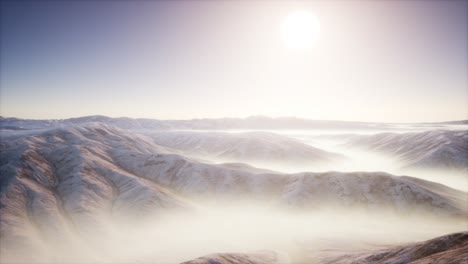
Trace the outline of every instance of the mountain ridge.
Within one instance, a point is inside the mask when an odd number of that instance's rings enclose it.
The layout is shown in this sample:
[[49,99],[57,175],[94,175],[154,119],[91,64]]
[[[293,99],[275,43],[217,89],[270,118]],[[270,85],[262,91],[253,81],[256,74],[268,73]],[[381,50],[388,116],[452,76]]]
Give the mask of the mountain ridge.
[[122,128],[157,129],[255,129],[343,129],[347,128],[374,129],[378,126],[388,128],[400,125],[406,126],[415,125],[468,125],[468,120],[437,122],[425,122],[405,123],[391,122],[387,123],[383,122],[340,121],[334,120],[323,120],[305,119],[293,117],[279,117],[275,118],[262,116],[252,116],[244,118],[217,118],[179,119],[181,120],[167,119],[135,118],[125,117],[110,117],[102,115],[95,115],[64,119],[23,119],[11,117],[0,117],[0,127],[20,127],[26,123],[38,125],[42,123],[43,127],[58,125],[66,125],[100,121],[105,123],[117,125]]

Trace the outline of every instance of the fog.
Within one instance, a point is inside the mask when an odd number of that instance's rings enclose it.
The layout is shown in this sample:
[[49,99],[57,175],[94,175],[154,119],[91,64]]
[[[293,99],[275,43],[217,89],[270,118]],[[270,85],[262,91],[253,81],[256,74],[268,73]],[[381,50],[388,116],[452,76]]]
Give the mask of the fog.
[[[345,144],[350,137],[358,135],[370,135],[385,132],[401,133],[412,132],[421,132],[434,127],[403,127],[398,129],[378,130],[276,130],[266,131],[289,137],[311,146],[327,151],[343,155],[343,159],[337,159],[330,162],[320,162],[300,163],[286,159],[281,162],[268,162],[252,159],[240,161],[255,167],[285,173],[338,171],[343,172],[366,171],[376,171],[385,172],[399,176],[410,176],[442,184],[452,188],[464,191],[468,191],[468,178],[466,170],[426,168],[404,168],[404,162],[393,156],[367,150],[363,148],[351,147]],[[193,156],[204,161],[219,163],[239,162],[238,160],[222,159],[218,157],[208,156]],[[234,133],[240,133],[251,132],[254,130],[224,130],[219,132]],[[454,127],[453,130],[462,130],[458,127]],[[466,125],[462,127],[466,130]]]
[[[185,197],[192,208],[177,211],[160,208],[150,215],[142,216],[129,213],[109,214],[105,218],[95,215],[89,216],[97,221],[92,223],[70,222],[65,229],[52,223],[38,225],[39,219],[22,219],[25,223],[17,223],[21,232],[12,236],[2,235],[1,251],[3,263],[152,263],[179,263],[210,254],[236,252],[245,253],[266,252],[277,255],[280,263],[321,263],[325,260],[348,253],[365,252],[404,243],[418,242],[455,232],[468,230],[467,218],[456,218],[417,210],[398,212],[390,208],[378,208],[363,204],[352,207],[338,207],[321,202],[307,207],[281,206],[272,201],[256,199],[249,200],[241,194],[225,195],[225,201],[207,193],[197,197]],[[375,133],[352,131],[345,133],[329,131],[324,135],[324,131],[317,132],[277,130],[272,132],[292,138],[309,145],[326,151],[340,154],[344,157],[328,163],[297,163],[288,159],[272,162],[249,159],[246,163],[258,168],[286,173],[336,171],[344,172],[361,171],[379,171],[399,175],[406,175],[440,183],[459,190],[468,191],[468,179],[464,170],[404,169],[403,162],[394,157],[346,145],[349,136]],[[235,160],[222,160],[216,157],[204,156],[199,158],[212,163],[235,162]],[[39,228],[47,225],[47,230]],[[228,131],[234,133],[247,131]],[[249,169],[258,172],[254,167]]]
[[302,142],[322,149],[327,151],[336,152],[344,155],[347,159],[337,162],[325,164],[318,170],[326,171],[330,170],[337,171],[382,171],[397,175],[402,175],[415,177],[426,180],[443,184],[452,188],[464,191],[468,191],[468,182],[467,171],[462,170],[450,169],[420,168],[405,168],[403,162],[392,156],[352,147],[346,146],[346,135],[330,139],[307,135],[294,135],[288,135],[294,137]]
[[468,191],[468,181],[467,172],[463,170],[426,168],[404,168],[403,162],[392,156],[356,148],[348,147],[342,143],[346,141],[337,137],[333,140],[315,137],[300,136],[296,138],[307,144],[329,151],[343,154],[347,159],[337,162],[325,164],[318,170],[329,171],[327,170],[340,171],[382,171],[397,175],[402,175],[415,177],[426,180],[443,184],[452,188],[464,191]]
[[304,261],[320,263],[320,259],[332,256],[332,252],[337,254],[362,250],[375,249],[397,243],[415,242],[454,232],[467,230],[467,220],[453,219],[447,217],[409,216],[399,215],[381,210],[370,213],[353,208],[337,210],[332,207],[328,210],[314,211],[294,211],[275,208],[267,204],[251,203],[235,203],[221,207],[199,206],[195,211],[187,212],[158,213],[144,218],[118,221],[114,218],[107,218],[105,228],[67,236],[61,230],[61,237],[30,235],[31,248],[17,248],[6,252],[10,254],[2,257],[3,262],[18,262],[93,263],[137,263],[141,262],[178,263],[199,257],[210,253],[273,251],[281,258],[280,263],[300,263]]

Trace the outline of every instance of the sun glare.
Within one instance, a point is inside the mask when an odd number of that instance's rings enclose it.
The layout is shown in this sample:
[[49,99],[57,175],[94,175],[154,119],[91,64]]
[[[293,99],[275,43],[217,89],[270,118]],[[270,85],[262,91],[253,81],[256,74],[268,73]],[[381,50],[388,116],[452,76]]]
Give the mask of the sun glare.
[[315,15],[307,11],[301,10],[289,14],[283,21],[281,27],[282,38],[285,45],[289,48],[297,50],[303,50],[311,47],[318,38],[320,31],[320,23]]

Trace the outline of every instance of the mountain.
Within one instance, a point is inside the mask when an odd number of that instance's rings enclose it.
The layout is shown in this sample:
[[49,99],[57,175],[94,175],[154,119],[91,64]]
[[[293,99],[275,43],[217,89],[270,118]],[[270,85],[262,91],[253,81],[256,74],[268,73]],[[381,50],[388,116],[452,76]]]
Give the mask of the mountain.
[[[409,177],[399,177],[380,172],[358,172],[344,173],[336,172],[283,174],[263,171],[245,165],[204,163],[181,155],[169,148],[155,144],[149,138],[100,123],[50,129],[45,131],[41,130],[34,134],[12,139],[5,137],[0,146],[1,154],[2,186],[8,186],[10,181],[26,179],[43,186],[55,188],[64,195],[71,191],[87,191],[91,186],[99,189],[91,191],[100,194],[107,193],[101,184],[109,185],[109,179],[119,173],[134,178],[141,182],[156,184],[158,190],[164,188],[186,196],[206,195],[217,196],[235,195],[242,193],[280,198],[290,204],[297,204],[301,201],[316,198],[345,203],[361,201],[370,204],[387,203],[397,206],[401,199],[407,199],[408,204],[426,204],[450,211],[459,207],[453,197],[464,197],[465,193],[445,187],[441,185]],[[77,188],[67,189],[73,183]],[[440,201],[445,206],[437,206]]]
[[150,153],[143,140],[135,136],[130,137],[103,124],[91,124],[85,127],[57,128],[20,138],[12,139],[3,137],[0,149],[0,211],[2,252],[9,252],[5,247],[14,251],[18,248],[33,247],[44,239],[60,237],[64,239],[71,233],[89,234],[99,230],[105,230],[107,223],[106,218],[121,219],[130,217],[137,218],[157,212],[162,213],[166,210],[191,208],[191,204],[159,184],[133,175],[115,163],[112,157],[112,149],[123,149]]
[[[317,260],[307,260],[306,263],[341,264],[387,264],[391,263],[424,264],[440,263],[441,264],[463,264],[468,263],[468,232],[462,232],[447,235],[435,238],[425,241],[389,247],[377,250],[365,250],[359,253],[342,253],[330,251],[328,254],[332,253],[340,256],[335,256]],[[257,253],[221,253],[208,255],[189,261],[180,264],[210,264],[214,263],[225,264],[241,264],[246,263],[253,264],[276,263],[291,263],[286,260],[279,261],[279,255],[274,252],[261,252]]]
[[273,133],[265,132],[246,132],[242,133],[210,132],[173,131],[150,134],[156,144],[170,148],[180,150],[188,155],[205,159],[226,162],[240,162],[270,168],[282,167],[309,168],[314,164],[317,165],[337,161],[344,158],[342,155],[325,151],[305,144],[293,139]]
[[[220,205],[229,200],[267,201],[270,205],[285,208],[316,211],[321,209],[357,207],[372,211],[387,209],[402,214],[417,214],[424,213],[432,215],[467,217],[466,193],[439,184],[408,177],[399,177],[381,172],[363,172],[343,173],[337,172],[285,174],[266,171],[238,163],[218,164],[205,163],[181,155],[179,151],[156,144],[148,137],[98,122],[42,129],[1,132],[0,158],[0,247],[3,261],[8,259],[8,255],[18,253],[26,263],[41,258],[39,252],[27,250],[36,247],[45,247],[51,240],[58,245],[70,245],[70,237],[78,236],[80,242],[89,236],[107,238],[106,232],[114,221],[136,223],[142,219],[151,219],[155,221],[169,212],[191,212],[206,201]],[[67,259],[58,262],[71,261]]]
[[182,264],[212,264],[216,263],[219,264],[279,264],[288,263],[279,257],[277,253],[267,251],[269,252],[259,252],[247,254],[243,253],[228,253],[212,254],[205,256],[192,260],[181,263]]
[[397,133],[381,133],[373,135],[364,135],[356,136],[348,140],[347,146],[363,148],[369,150],[396,157],[402,162],[402,167],[411,168],[443,168],[468,170],[468,130],[462,131],[432,130],[432,131],[399,134]]
[[325,120],[314,120],[291,117],[282,117],[274,118],[262,116],[253,116],[245,118],[212,118],[184,120],[162,120],[143,118],[135,118],[121,117],[115,118],[99,115],[74,118],[64,119],[36,120],[0,117],[0,129],[13,129],[17,130],[22,129],[61,127],[68,125],[76,125],[94,122],[102,122],[120,128],[127,129],[150,130],[165,130],[169,129],[182,130],[230,130],[234,129],[261,130],[274,130],[278,129],[283,130],[308,130],[312,129],[331,130],[390,130],[413,129],[421,129],[428,130],[433,128],[446,129],[450,129],[454,126],[460,126],[464,127],[468,124],[468,120],[460,121],[429,123],[382,123],[341,121]]
[[375,251],[353,254],[347,254],[333,259],[325,260],[321,263],[337,264],[382,263],[397,263],[420,264],[440,263],[449,264],[459,264],[468,263],[468,232],[462,232],[435,238],[427,241],[392,247]]
[[[173,153],[171,149],[155,144],[147,138],[100,123],[92,123],[86,125],[52,129],[18,137],[4,137],[0,146],[1,154],[0,172],[2,214],[11,214],[16,219],[40,216],[46,211],[51,210],[50,216],[64,214],[73,221],[84,220],[95,221],[94,217],[104,212],[122,213],[128,210],[136,210],[140,213],[162,207],[187,207],[186,199],[200,196],[217,197],[228,197],[244,194],[248,197],[264,197],[292,206],[320,207],[330,203],[340,205],[362,204],[366,207],[388,206],[397,210],[411,210],[419,208],[427,211],[464,215],[466,193],[437,184],[409,177],[400,177],[378,172],[364,172],[344,173],[336,172],[284,174],[267,172],[239,164],[214,164],[204,163]],[[2,217],[3,227],[7,227],[8,217]],[[25,214],[33,209],[33,214]]]
[[147,129],[152,129],[156,130],[169,129],[169,124],[165,124],[169,121],[165,121],[150,119],[143,119],[141,118],[137,119],[125,117],[113,118],[105,116],[97,115],[95,116],[89,116],[65,119],[58,119],[40,120],[28,119],[8,118],[0,117],[0,129],[7,130],[43,129],[46,128],[56,128],[98,122],[103,123],[124,129],[134,129],[138,130]]

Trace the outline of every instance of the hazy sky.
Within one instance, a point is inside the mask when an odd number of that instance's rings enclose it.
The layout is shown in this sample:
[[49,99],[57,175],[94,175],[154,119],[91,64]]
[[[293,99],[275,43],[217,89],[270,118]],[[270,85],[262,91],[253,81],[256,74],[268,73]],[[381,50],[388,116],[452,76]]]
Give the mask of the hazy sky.
[[[1,1],[0,92],[0,115],[28,118],[63,118],[97,114],[119,116],[180,119],[206,117],[243,117],[251,115],[294,116],[315,119],[374,121],[442,121],[468,118],[468,42],[468,1],[298,1],[126,1]],[[282,41],[281,26],[287,15],[302,9],[313,14],[320,24],[319,37],[305,50],[293,50]]]

